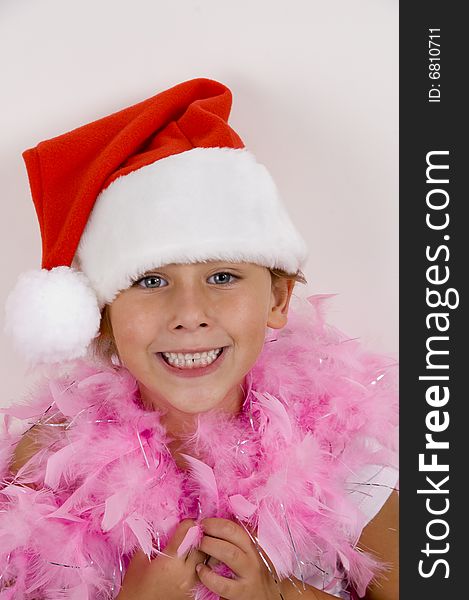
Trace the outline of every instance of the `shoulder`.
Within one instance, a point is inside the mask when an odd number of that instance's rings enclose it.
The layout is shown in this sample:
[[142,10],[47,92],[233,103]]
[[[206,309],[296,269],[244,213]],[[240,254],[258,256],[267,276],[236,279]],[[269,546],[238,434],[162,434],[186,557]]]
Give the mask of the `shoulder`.
[[[56,418],[47,425],[42,423],[35,424],[22,435],[14,450],[9,466],[10,474],[16,477],[21,469],[24,467],[42,451],[48,449],[55,441],[56,443],[61,433],[62,427],[56,427],[67,422],[66,418],[62,416]],[[27,483],[27,476],[24,483]]]
[[46,425],[34,425],[22,435],[14,451],[9,467],[12,474],[16,476],[20,469],[24,466],[37,454],[40,449],[44,447],[44,437],[46,433]]
[[398,489],[399,473],[397,468],[388,462],[386,465],[384,460],[382,464],[364,464],[355,472],[348,476],[345,483],[348,495],[364,516],[366,525],[378,514],[387,501],[392,492]]
[[363,531],[359,543],[360,547],[373,555],[385,564],[385,568],[376,578],[368,588],[366,596],[367,600],[394,600],[398,599],[399,565],[399,499],[398,494],[395,490],[389,497],[379,512],[368,524]]
[[[14,436],[15,449],[9,462],[10,471],[15,474],[31,460],[38,452],[49,447],[62,436],[63,428],[59,426],[68,422],[95,403],[98,393],[100,400],[106,393],[112,387],[113,397],[117,395],[116,391],[119,387],[122,376],[116,375],[113,371],[84,360],[78,360],[58,367],[57,373],[44,373],[37,378],[25,398],[2,411],[11,418],[15,425],[25,431],[19,439],[15,432],[9,439],[10,444]],[[34,426],[29,425],[32,421]]]

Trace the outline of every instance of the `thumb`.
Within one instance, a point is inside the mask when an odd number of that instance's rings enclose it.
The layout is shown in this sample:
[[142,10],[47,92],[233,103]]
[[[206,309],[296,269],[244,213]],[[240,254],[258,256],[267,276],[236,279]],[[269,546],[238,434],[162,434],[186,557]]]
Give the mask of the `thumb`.
[[173,556],[177,555],[177,549],[181,544],[190,528],[194,526],[197,522],[193,519],[185,519],[177,525],[172,537],[169,541],[166,547],[165,552]]

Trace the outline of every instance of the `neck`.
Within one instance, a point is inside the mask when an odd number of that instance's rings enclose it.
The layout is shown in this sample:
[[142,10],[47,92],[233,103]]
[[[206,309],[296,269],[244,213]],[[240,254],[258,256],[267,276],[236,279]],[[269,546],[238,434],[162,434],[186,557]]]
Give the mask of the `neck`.
[[[184,451],[183,445],[185,437],[192,434],[196,431],[199,413],[189,413],[182,411],[168,403],[162,404],[161,400],[154,398],[152,393],[147,389],[143,385],[139,384],[140,392],[144,406],[148,409],[155,410],[153,409],[161,410],[160,422],[164,426],[167,433],[172,440],[167,445],[178,466],[183,469],[187,469],[187,465],[184,460],[179,454]],[[218,405],[212,409],[230,415],[235,415],[239,414],[242,408],[245,398],[243,386],[240,384],[230,390],[223,400]]]

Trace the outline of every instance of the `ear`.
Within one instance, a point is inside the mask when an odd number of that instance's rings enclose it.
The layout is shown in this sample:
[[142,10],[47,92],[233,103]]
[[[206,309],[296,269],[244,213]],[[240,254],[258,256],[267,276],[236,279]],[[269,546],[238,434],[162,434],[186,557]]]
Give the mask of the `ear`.
[[275,329],[281,329],[287,324],[289,304],[295,283],[295,281],[283,278],[279,278],[275,282],[272,282],[271,299],[267,324],[268,327]]

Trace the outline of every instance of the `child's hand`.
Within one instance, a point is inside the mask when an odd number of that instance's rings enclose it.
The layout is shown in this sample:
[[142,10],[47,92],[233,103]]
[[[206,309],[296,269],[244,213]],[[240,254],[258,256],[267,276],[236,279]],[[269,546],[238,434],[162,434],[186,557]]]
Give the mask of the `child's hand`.
[[260,557],[248,534],[241,526],[230,520],[218,518],[208,518],[201,521],[205,533],[200,546],[201,551],[228,566],[236,576],[236,580],[220,576],[212,571],[209,566],[202,565],[198,571],[199,578],[204,585],[223,599],[230,600],[272,600],[280,598],[279,589],[275,583],[271,574]]
[[132,558],[125,575],[121,590],[115,600],[187,600],[190,595],[190,590],[199,583],[195,568],[197,563],[203,562],[207,557],[204,553],[195,549],[181,557],[177,557],[177,549],[183,540],[189,528],[195,524],[195,520],[185,519],[177,527],[173,536],[168,543],[163,552],[171,557],[160,555],[150,561],[142,551],[137,552]]

